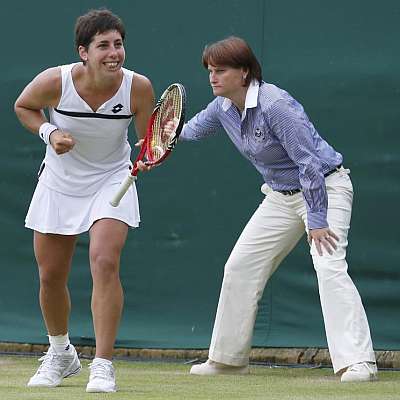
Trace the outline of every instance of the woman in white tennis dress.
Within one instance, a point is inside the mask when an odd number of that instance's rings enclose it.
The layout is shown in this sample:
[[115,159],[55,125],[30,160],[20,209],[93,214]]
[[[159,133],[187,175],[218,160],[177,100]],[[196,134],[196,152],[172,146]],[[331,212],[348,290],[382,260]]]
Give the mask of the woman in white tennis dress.
[[[78,18],[75,29],[76,47],[82,62],[48,69],[38,75],[27,86],[16,101],[15,111],[22,124],[32,132],[39,135],[46,145],[46,154],[39,172],[39,180],[26,219],[26,227],[34,229],[34,249],[40,277],[40,303],[51,345],[37,372],[28,382],[28,386],[58,386],[64,378],[78,373],[81,368],[76,352],[68,337],[68,324],[70,304],[67,282],[78,233],[90,231],[90,265],[93,281],[92,308],[96,345],[96,355],[91,367],[91,374],[86,390],[90,392],[111,392],[116,390],[114,371],[111,360],[123,303],[123,293],[119,276],[119,263],[129,226],[137,228],[140,218],[136,189],[133,185],[118,207],[113,207],[108,203],[131,167],[130,158],[131,148],[127,140],[128,126],[134,117],[138,139],[144,137],[147,123],[154,106],[154,96],[151,83],[147,78],[122,67],[125,59],[124,41],[125,31],[121,19],[105,9],[91,11]],[[49,121],[45,118],[44,109],[48,109]]]

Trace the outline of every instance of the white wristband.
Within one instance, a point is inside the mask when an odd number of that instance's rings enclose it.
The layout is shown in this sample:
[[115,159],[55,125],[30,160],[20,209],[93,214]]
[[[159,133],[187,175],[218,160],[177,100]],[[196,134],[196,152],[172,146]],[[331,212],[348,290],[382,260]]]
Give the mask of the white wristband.
[[50,137],[51,133],[58,129],[58,127],[47,122],[46,122],[42,124],[39,129],[39,135],[46,145],[50,145]]

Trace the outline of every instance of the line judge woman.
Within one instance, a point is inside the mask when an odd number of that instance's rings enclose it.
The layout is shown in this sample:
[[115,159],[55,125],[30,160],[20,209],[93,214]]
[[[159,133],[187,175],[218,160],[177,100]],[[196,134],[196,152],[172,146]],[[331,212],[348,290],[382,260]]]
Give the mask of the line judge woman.
[[269,278],[306,232],[309,241],[312,260],[316,272],[328,346],[335,373],[341,372],[341,382],[370,381],[378,376],[367,318],[358,292],[347,271],[346,252],[352,207],[353,189],[348,170],[343,167],[343,157],[317,131],[299,102],[284,90],[262,80],[261,66],[247,43],[239,37],[230,37],[205,47],[202,59],[204,67],[208,69],[210,82],[215,99],[185,125],[181,135],[181,140],[199,140],[224,130],[241,154],[252,163],[265,182],[261,188],[265,198],[246,225],[227,260],[207,362],[192,367],[190,373],[195,375],[244,374],[249,372],[248,363],[258,303]]

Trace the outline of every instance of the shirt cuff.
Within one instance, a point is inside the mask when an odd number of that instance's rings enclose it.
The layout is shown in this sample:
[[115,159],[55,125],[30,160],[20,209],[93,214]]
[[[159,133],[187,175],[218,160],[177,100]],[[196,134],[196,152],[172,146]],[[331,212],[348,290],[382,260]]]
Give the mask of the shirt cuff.
[[327,222],[327,210],[321,210],[323,211],[313,212],[308,212],[307,214],[308,224],[308,228],[309,230],[313,229],[317,229],[328,228],[329,226]]

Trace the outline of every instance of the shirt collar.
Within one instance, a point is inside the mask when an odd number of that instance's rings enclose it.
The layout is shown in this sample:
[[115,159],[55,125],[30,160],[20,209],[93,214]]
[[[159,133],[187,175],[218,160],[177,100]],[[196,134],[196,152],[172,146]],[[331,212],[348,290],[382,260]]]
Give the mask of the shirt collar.
[[[246,94],[245,105],[244,111],[243,111],[241,120],[243,121],[246,115],[246,113],[247,109],[251,108],[255,108],[257,105],[259,89],[259,83],[257,80],[253,79],[250,83]],[[230,107],[231,107],[232,103],[231,99],[225,98],[224,99],[222,104],[222,108],[225,113]]]

